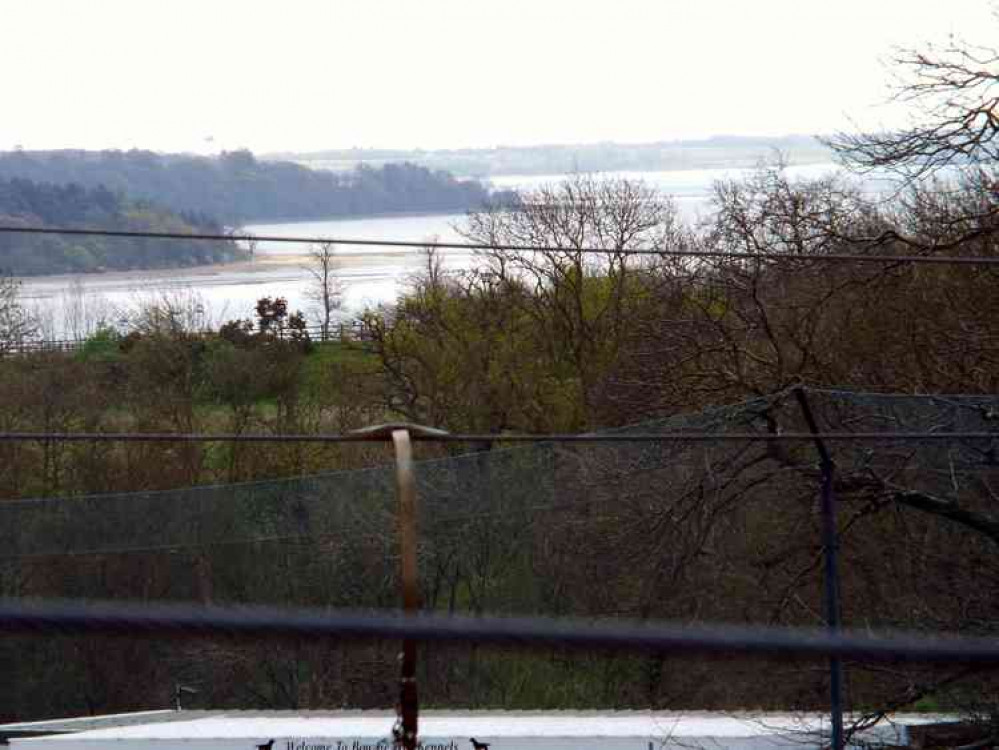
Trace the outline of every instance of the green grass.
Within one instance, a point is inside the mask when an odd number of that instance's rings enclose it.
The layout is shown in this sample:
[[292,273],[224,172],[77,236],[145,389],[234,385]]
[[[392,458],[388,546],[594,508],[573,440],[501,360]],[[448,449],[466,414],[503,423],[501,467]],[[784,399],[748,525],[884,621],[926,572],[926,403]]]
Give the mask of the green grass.
[[328,386],[332,372],[340,371],[353,374],[378,373],[378,358],[371,350],[359,343],[332,341],[323,343],[316,343],[311,353],[306,357],[302,366],[302,387],[304,392],[311,395]]

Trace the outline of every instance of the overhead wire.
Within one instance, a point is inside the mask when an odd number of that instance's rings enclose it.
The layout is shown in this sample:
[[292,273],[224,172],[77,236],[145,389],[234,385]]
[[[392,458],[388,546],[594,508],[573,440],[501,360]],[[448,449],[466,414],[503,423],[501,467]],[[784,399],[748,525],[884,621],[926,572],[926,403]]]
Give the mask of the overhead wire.
[[[601,443],[700,442],[809,442],[819,439],[833,441],[863,441],[867,442],[985,440],[999,439],[999,429],[992,431],[832,432],[776,432],[772,433],[730,432],[618,433],[556,433],[544,434],[522,433],[492,433],[476,434],[433,432],[413,432],[410,437],[417,442],[494,444],[499,443],[536,443],[540,442],[593,444]],[[202,433],[42,432],[0,432],[0,442],[132,442],[155,443],[225,442],[240,443],[367,443],[392,441],[388,434],[221,434]]]
[[[612,255],[617,256],[651,256],[699,259],[713,258],[745,261],[762,260],[776,260],[802,263],[825,262],[991,266],[999,266],[999,257],[984,256],[865,254],[849,253],[796,254],[769,252],[743,252],[708,250],[649,249],[628,249],[507,244],[503,243],[487,244],[466,242],[405,240],[308,236],[298,237],[275,235],[164,232],[53,227],[30,227],[2,225],[0,233],[14,233],[52,235],[217,241],[352,245],[361,246],[419,248],[429,247],[470,251],[493,251]],[[876,246],[885,243],[884,237],[863,241]]]

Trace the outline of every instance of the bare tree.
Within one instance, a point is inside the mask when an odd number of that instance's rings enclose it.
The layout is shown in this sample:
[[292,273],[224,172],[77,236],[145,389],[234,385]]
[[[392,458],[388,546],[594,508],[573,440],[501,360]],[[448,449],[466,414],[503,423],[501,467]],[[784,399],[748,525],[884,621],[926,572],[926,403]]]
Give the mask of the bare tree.
[[908,106],[909,124],[898,129],[856,133],[841,133],[822,141],[834,150],[846,165],[864,171],[876,169],[895,174],[910,193],[925,191],[939,195],[947,192],[963,196],[975,193],[981,198],[968,206],[941,236],[917,237],[904,226],[892,226],[874,235],[851,234],[848,239],[870,246],[893,247],[916,252],[966,251],[968,242],[994,238],[999,222],[999,85],[999,50],[975,45],[953,35],[945,45],[900,49],[891,60],[897,72],[892,100]]
[[570,367],[580,385],[583,402],[588,405],[600,374],[613,362],[637,302],[643,298],[637,291],[644,277],[641,256],[630,254],[637,250],[656,250],[684,242],[675,207],[669,199],[640,181],[603,179],[577,174],[564,182],[546,185],[522,195],[516,206],[497,206],[470,214],[459,230],[464,237],[487,248],[479,252],[489,272],[496,278],[523,285],[532,292],[523,296],[525,312],[531,316],[549,349],[549,357]]
[[335,244],[331,242],[324,242],[311,248],[309,253],[310,265],[306,267],[313,281],[307,295],[318,306],[322,341],[329,340],[331,323],[334,313],[339,310],[342,304],[342,287],[337,272],[338,267]]
[[5,355],[37,335],[38,327],[37,322],[24,306],[20,298],[20,282],[12,277],[0,274],[0,356]]
[[83,341],[102,328],[110,327],[116,312],[107,298],[97,293],[88,291],[83,281],[76,276],[61,295],[62,327],[65,335],[76,341]]
[[130,331],[144,335],[154,335],[177,336],[184,334],[195,334],[213,327],[209,305],[202,295],[192,288],[183,288],[174,290],[165,289],[148,291],[133,298],[130,306],[119,310],[117,315],[122,326]]
[[908,105],[911,109],[909,126],[896,130],[855,134],[842,133],[825,141],[848,163],[863,169],[881,168],[894,171],[908,181],[927,176],[946,166],[993,169],[999,157],[999,53],[993,48],[976,46],[953,37],[945,46],[928,46],[925,50],[905,49],[898,52],[892,62],[900,71],[893,99]]

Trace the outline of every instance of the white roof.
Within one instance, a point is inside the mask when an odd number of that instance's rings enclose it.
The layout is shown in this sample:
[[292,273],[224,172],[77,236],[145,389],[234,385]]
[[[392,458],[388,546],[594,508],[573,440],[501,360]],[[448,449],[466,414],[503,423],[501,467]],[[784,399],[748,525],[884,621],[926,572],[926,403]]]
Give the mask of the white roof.
[[[500,712],[490,713],[424,712],[420,718],[420,736],[427,739],[453,738],[467,745],[469,736],[487,740],[506,738],[641,738],[664,742],[741,738],[768,739],[784,745],[791,734],[798,743],[803,735],[828,732],[828,717],[814,714],[797,715],[654,712],[625,711],[621,712]],[[186,721],[158,722],[93,730],[39,738],[12,740],[13,744],[39,750],[49,745],[67,750],[74,744],[90,746],[94,743],[113,741],[182,741],[284,738],[308,739],[315,738],[384,739],[390,737],[395,715],[389,712],[347,712],[314,716],[243,715],[239,711]],[[902,724],[927,723],[947,718],[938,716],[913,715],[897,719]],[[878,731],[878,739],[896,744],[899,732],[890,725]]]
[[98,722],[113,723],[117,721],[132,722],[140,722],[144,719],[175,715],[175,711],[171,709],[158,709],[144,711],[113,714],[105,714],[97,716],[81,716],[58,719],[52,719],[13,723],[0,725],[0,730],[13,727],[26,730],[34,728],[43,729],[58,726],[59,731],[74,731],[74,725],[91,725]]

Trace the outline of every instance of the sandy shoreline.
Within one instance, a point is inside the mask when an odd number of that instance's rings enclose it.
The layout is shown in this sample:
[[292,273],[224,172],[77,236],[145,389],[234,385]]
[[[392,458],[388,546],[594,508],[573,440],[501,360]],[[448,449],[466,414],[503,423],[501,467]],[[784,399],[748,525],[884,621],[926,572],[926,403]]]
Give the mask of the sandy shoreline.
[[[308,254],[271,254],[258,251],[254,259],[213,264],[154,269],[115,270],[109,271],[27,276],[18,278],[26,285],[51,284],[67,284],[79,280],[85,284],[89,281],[102,284],[132,280],[153,282],[167,280],[190,279],[194,281],[206,282],[215,277],[225,277],[272,273],[276,271],[299,269],[304,270],[312,265],[312,260]],[[398,266],[400,262],[413,257],[413,252],[374,252],[361,254],[337,254],[336,265],[339,270],[366,266],[371,267]]]

